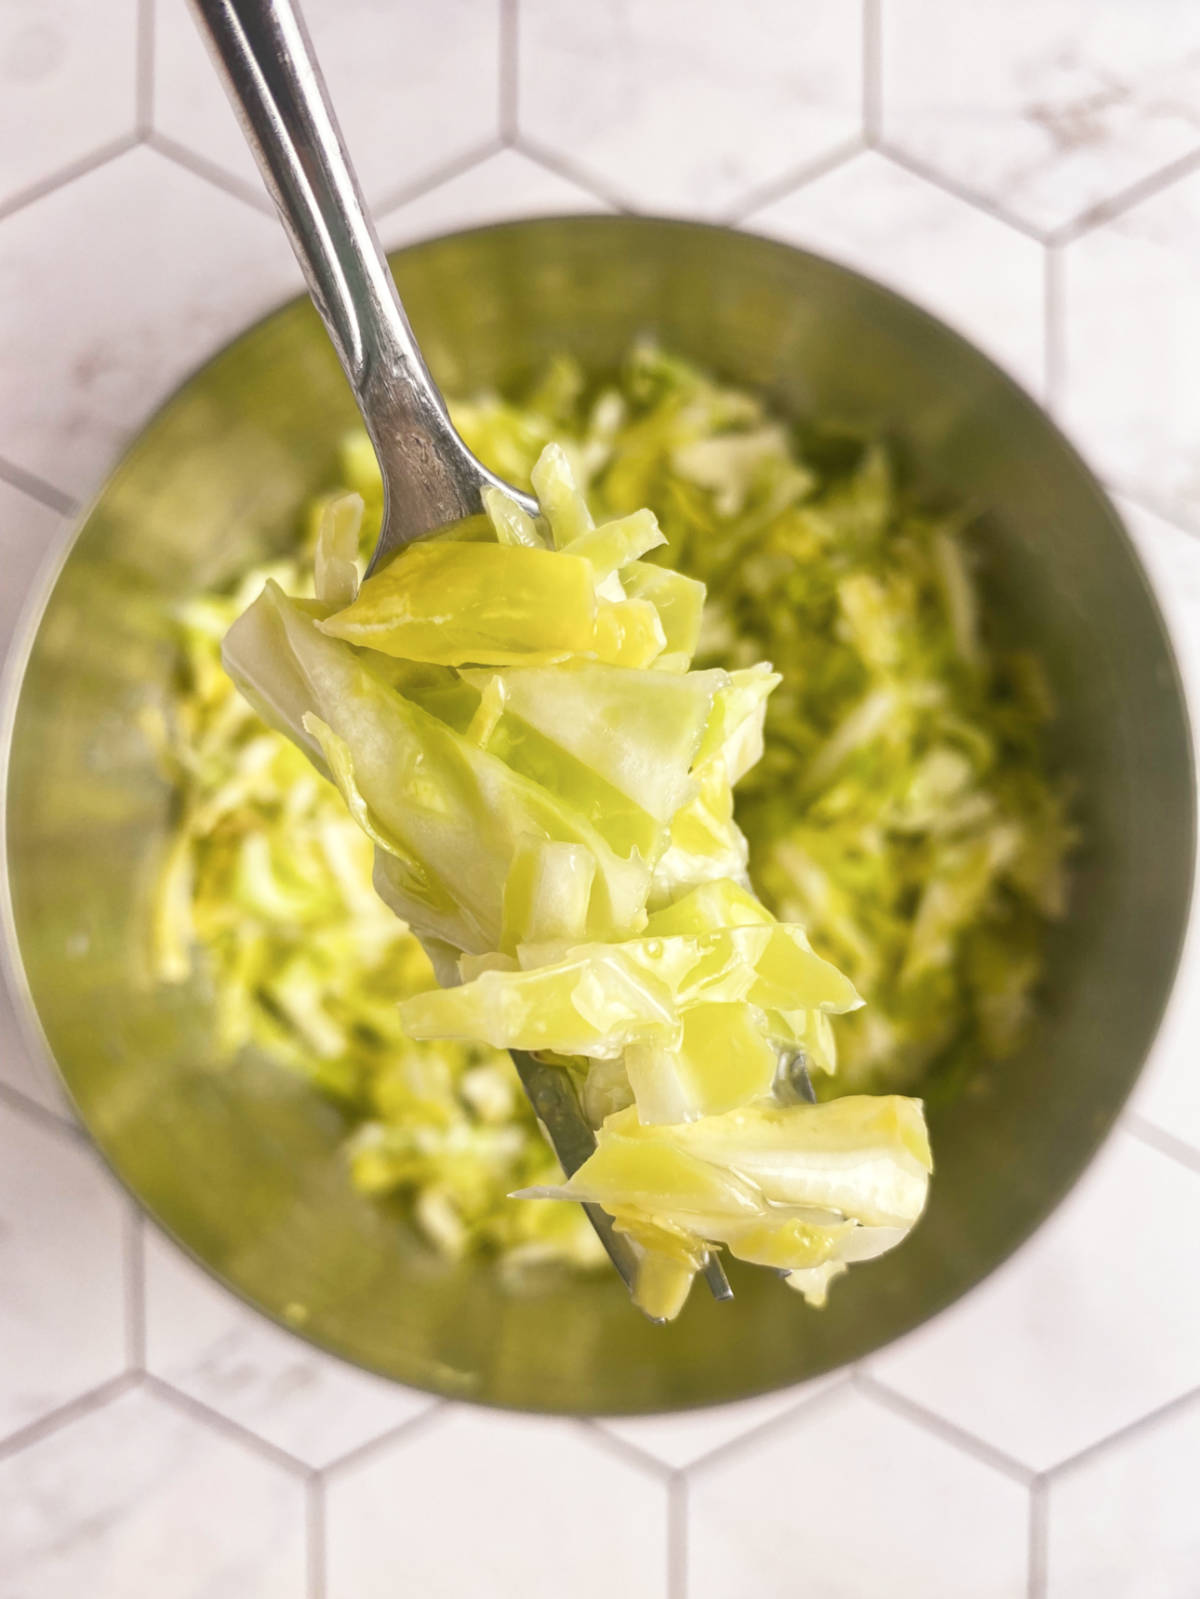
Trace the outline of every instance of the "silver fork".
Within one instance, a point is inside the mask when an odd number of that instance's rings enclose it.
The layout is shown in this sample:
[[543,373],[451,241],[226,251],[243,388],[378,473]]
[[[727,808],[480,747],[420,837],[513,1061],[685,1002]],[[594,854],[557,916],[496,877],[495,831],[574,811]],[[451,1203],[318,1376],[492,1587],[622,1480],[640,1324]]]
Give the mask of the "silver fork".
[[[492,474],[472,453],[456,431],[417,344],[359,189],[305,26],[290,0],[191,0],[194,11],[347,378],[378,458],[384,489],[384,516],[368,572],[387,554],[438,527],[480,511],[482,489],[495,485],[533,514],[536,502]],[[569,1073],[516,1050],[512,1056],[526,1092],[568,1177],[596,1147]],[[634,1287],[637,1253],[599,1206],[583,1206],[625,1285]],[[715,1253],[704,1270],[707,1283],[717,1300],[733,1296]]]

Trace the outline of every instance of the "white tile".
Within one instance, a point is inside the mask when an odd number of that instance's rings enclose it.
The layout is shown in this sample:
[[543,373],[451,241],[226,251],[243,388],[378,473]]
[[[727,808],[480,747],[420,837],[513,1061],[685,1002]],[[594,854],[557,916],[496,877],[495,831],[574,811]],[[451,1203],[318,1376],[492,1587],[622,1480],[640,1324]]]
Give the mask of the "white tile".
[[1160,1422],[1113,1443],[1051,1481],[1049,1492],[1047,1599],[1131,1599],[1194,1599],[1200,1567],[1200,1526],[1195,1513],[1195,1484],[1200,1478],[1200,1404],[1193,1402]]
[[688,1599],[722,1599],[753,1593],[757,1599],[793,1599],[804,1593],[824,1599],[855,1599],[886,1594],[891,1599],[1011,1599],[1026,1592],[1028,1499],[1025,1487],[851,1389],[842,1389],[823,1398],[790,1425],[771,1430],[762,1443],[695,1471],[689,1483]]
[[[1195,1067],[1200,1044],[1200,918],[1197,914],[1200,892],[1197,885],[1188,937],[1168,1009],[1134,1097],[1132,1108],[1165,1132],[1190,1144],[1200,1155],[1200,1076]],[[1121,499],[1117,503],[1134,538],[1168,624],[1190,704],[1194,740],[1200,748],[1200,537]]]
[[505,149],[484,159],[466,171],[379,218],[380,235],[389,249],[420,239],[455,230],[526,216],[576,214],[607,209],[593,194],[515,150]]
[[566,157],[642,209],[713,216],[722,214],[748,190],[828,152],[860,130],[861,82],[861,8],[841,0],[745,0],[735,7],[720,0],[657,0],[654,5],[563,6],[555,0],[521,0],[519,48],[519,122],[522,133]]
[[25,1426],[121,1372],[125,1364],[125,1302],[123,1244],[128,1205],[93,1152],[67,1132],[57,1133],[24,1114],[0,1103],[0,1362],[0,1437]]
[[598,1424],[605,1430],[670,1467],[684,1469],[723,1446],[802,1406],[842,1378],[830,1376],[738,1403],[657,1416],[605,1420]]
[[305,1599],[304,1490],[300,1480],[239,1442],[216,1432],[156,1396],[133,1391],[67,1425],[0,1464],[0,1591],[9,1599],[128,1599],[151,1594],[157,1599]]
[[17,1005],[21,1004],[10,990],[8,982],[0,965],[0,1080],[36,1104],[56,1115],[67,1126],[75,1119],[65,1093],[50,1063],[39,1050],[27,1040],[24,1026],[17,1019]]
[[299,274],[279,224],[149,150],[138,149],[30,205],[0,225],[0,454],[71,493],[88,491],[156,403],[201,360],[252,318],[300,286]]
[[108,0],[100,7],[91,0],[12,0],[0,9],[0,202],[42,181],[113,140],[133,133],[136,119],[136,60],[137,0]]
[[666,1581],[666,1486],[611,1454],[572,1423],[536,1420],[480,1410],[449,1410],[407,1442],[403,1438],[330,1478],[327,1494],[328,1599],[393,1599],[402,1592],[426,1599],[457,1599],[478,1593],[519,1599],[549,1599],[568,1593],[575,1599],[663,1599]]
[[29,592],[45,562],[54,557],[64,532],[66,518],[0,478],[0,570],[4,573],[0,587],[0,667],[5,660],[16,625],[24,610]]
[[891,0],[882,7],[883,129],[888,141],[1036,226],[1052,229],[1191,151],[1200,141],[1200,11],[1188,0],[1007,0],[1007,4],[965,3],[961,0]]
[[1123,1133],[1117,1133],[1073,1196],[1017,1258],[951,1310],[870,1364],[880,1381],[1033,1468],[1048,1468],[1200,1384],[1200,1176]]
[[[302,9],[349,151],[369,201],[374,204],[446,166],[497,135],[499,110],[499,5],[496,0],[439,0],[438,5],[398,4],[393,0],[305,0]],[[156,0],[154,124],[159,131],[258,188],[258,173],[189,11],[179,0]]]
[[426,1396],[362,1372],[319,1352],[241,1303],[189,1260],[167,1238],[148,1230],[146,1241],[146,1366],[169,1383],[301,1460],[319,1467],[421,1412],[433,1402]]
[[1065,421],[1103,473],[1131,492],[1194,523],[1200,522],[1200,174],[1181,181],[1063,250],[1064,350],[1065,372],[1061,407]]
[[1041,246],[1011,228],[871,151],[860,155],[743,221],[752,231],[770,233],[832,257],[889,285],[938,315],[972,339],[1036,393],[1042,388],[1044,360],[1044,278]]
[[[29,593],[45,563],[53,558],[66,527],[66,519],[5,481],[0,479],[0,635],[0,700],[14,687],[8,675],[17,668],[9,659],[9,647],[19,618],[23,618]],[[47,1064],[28,1046],[17,1021],[14,999],[5,980],[3,962],[0,958],[0,1079],[57,1114],[68,1116],[65,1097]]]

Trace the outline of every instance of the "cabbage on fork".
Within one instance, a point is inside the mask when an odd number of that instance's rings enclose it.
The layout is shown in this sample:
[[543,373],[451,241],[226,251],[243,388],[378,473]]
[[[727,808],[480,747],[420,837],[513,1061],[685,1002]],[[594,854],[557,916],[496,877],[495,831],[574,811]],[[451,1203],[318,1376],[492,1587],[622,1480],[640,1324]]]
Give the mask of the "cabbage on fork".
[[376,889],[424,943],[443,987],[405,1000],[400,1021],[413,1039],[464,1039],[539,1052],[573,1074],[597,1130],[597,1150],[565,1184],[525,1191],[599,1203],[638,1247],[638,1301],[651,1315],[674,1316],[713,1247],[779,1270],[811,1301],[821,1303],[831,1276],[898,1243],[922,1212],[931,1160],[918,1100],[861,1096],[819,1105],[785,1102],[786,1067],[800,1053],[811,1070],[835,1070],[831,1017],[862,1004],[850,981],[811,948],[801,927],[776,921],[748,887],[746,843],[733,817],[732,787],[761,755],[764,705],[778,679],[768,666],[691,671],[702,617],[704,585],[644,559],[664,540],[649,510],[595,526],[562,449],[548,445],[532,475],[542,514],[535,520],[497,490],[486,495],[486,513],[407,548],[358,586],[356,496],[329,504],[316,548],[316,600],[291,599],[271,581],[226,637],[224,663],[252,705],[335,782],[352,816],[374,845]]

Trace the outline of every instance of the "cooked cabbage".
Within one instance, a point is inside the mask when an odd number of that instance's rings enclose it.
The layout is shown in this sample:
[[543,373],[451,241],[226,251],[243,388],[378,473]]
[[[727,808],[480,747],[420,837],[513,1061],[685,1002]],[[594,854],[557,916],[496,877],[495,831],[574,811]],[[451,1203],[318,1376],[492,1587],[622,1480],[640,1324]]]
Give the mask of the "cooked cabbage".
[[248,1050],[304,1078],[333,1099],[353,1125],[345,1152],[354,1183],[369,1195],[403,1195],[428,1242],[446,1255],[498,1254],[506,1270],[523,1271],[545,1262],[594,1267],[607,1261],[579,1205],[544,1201],[517,1205],[506,1197],[517,1186],[555,1183],[560,1177],[507,1055],[479,1043],[412,1042],[400,1026],[397,1002],[435,985],[428,956],[372,889],[372,845],[348,814],[335,788],[320,778],[292,743],[265,725],[238,693],[220,665],[220,640],[267,580],[301,594],[313,562],[306,556],[250,570],[231,593],[201,596],[179,607],[173,619],[180,659],[176,694],[165,718],[146,716],[145,727],[174,791],[174,823],[158,876],[151,922],[151,970],[164,983],[195,981],[212,997],[217,1058]]
[[[563,1072],[599,1070],[607,1097],[632,1103],[602,1118],[595,1153],[565,1187],[523,1189],[526,1196],[595,1200],[635,1243],[637,1303],[656,1318],[677,1315],[693,1278],[715,1247],[792,1272],[809,1298],[823,1296],[830,1266],[877,1252],[900,1240],[922,1210],[930,1166],[919,1101],[882,1102],[911,1128],[903,1173],[879,1147],[880,1105],[861,1097],[822,1109],[775,1096],[775,1078],[819,1019],[862,1004],[851,982],[812,949],[801,927],[776,921],[741,880],[746,851],[733,817],[732,785],[760,758],[766,698],[779,681],[769,666],[695,672],[680,648],[666,669],[654,670],[668,637],[652,598],[628,598],[623,580],[662,539],[649,511],[595,525],[563,449],[547,444],[531,471],[541,513],[535,521],[490,493],[486,515],[401,550],[359,587],[336,569],[338,605],[289,596],[272,580],[226,633],[222,660],[249,702],[330,777],[375,853],[375,886],[421,941],[443,986],[404,1000],[399,1021],[413,1041],[453,1040],[537,1052]],[[687,1208],[676,1181],[684,1168],[692,1190],[738,1196],[732,1224],[718,1201]],[[340,500],[325,508],[317,553],[334,543]],[[811,1064],[833,1068],[833,1052],[815,1053]]]
[[[1046,779],[1040,736],[1053,704],[1036,658],[997,649],[986,633],[961,516],[929,516],[899,486],[884,448],[842,433],[784,428],[754,399],[647,345],[634,350],[615,383],[589,391],[574,364],[561,360],[516,401],[486,394],[451,406],[460,429],[491,467],[524,486],[545,444],[558,439],[585,495],[560,496],[555,544],[592,563],[598,632],[657,679],[697,665],[729,673],[686,778],[692,786],[656,862],[645,936],[751,925],[768,913],[743,884],[750,835],[755,883],[774,912],[800,924],[871,1002],[856,1012],[774,1011],[769,1026],[817,1070],[819,1095],[917,1086],[948,1095],[1018,1043],[1041,977],[1044,923],[1063,912],[1071,822],[1063,790]],[[392,999],[432,988],[429,961],[370,890],[370,847],[330,786],[233,694],[217,660],[217,639],[267,578],[302,596],[314,553],[324,611],[345,610],[358,588],[350,528],[362,518],[360,551],[373,546],[382,504],[377,467],[365,434],[343,444],[343,493],[312,508],[303,556],[250,572],[236,593],[199,596],[179,613],[180,693],[167,724],[150,727],[177,789],[179,827],[164,857],[154,916],[157,971],[166,981],[201,972],[212,989],[225,1047],[254,1047],[334,1093],[360,1127],[348,1144],[355,1181],[369,1191],[404,1192],[436,1247],[588,1262],[600,1258],[578,1205],[508,1202],[506,1193],[559,1182],[506,1057],[482,1045],[407,1039]],[[655,793],[637,786],[638,762],[599,774],[603,738],[572,720],[554,740],[556,666],[503,667],[524,708],[506,708],[501,672],[375,657],[407,699],[535,780],[544,761],[572,774],[571,807],[603,822],[611,850],[644,852],[680,790],[678,764],[654,763]],[[631,1103],[631,1074],[660,1131],[676,1116],[725,1105],[694,1040],[720,1032],[734,1097],[759,1092],[778,1053],[761,1009],[717,1000],[686,1010],[678,1039],[644,1038],[617,1060],[595,1059],[583,1089],[597,1121]],[[541,946],[562,958],[584,946],[597,857],[585,844],[559,838],[518,844],[500,898],[501,950]],[[664,1243],[698,1264],[704,1252],[661,1225],[644,1271],[666,1301],[686,1283]],[[546,550],[545,534],[499,494],[487,506],[496,543]],[[788,1282],[818,1299],[840,1262],[832,1252],[821,1264],[794,1269]],[[783,673],[761,720],[746,703],[775,685],[752,664],[763,656]],[[649,1236],[650,1222],[625,1210],[621,1225]],[[734,826],[727,786],[743,776]]]
[[[615,382],[590,389],[576,365],[561,359],[519,400],[488,393],[454,407],[457,425],[482,459],[523,488],[546,441],[563,440],[598,521],[650,506],[667,541],[640,568],[666,585],[699,579],[708,587],[702,632],[684,636],[700,667],[738,670],[767,659],[782,679],[766,704],[763,757],[739,784],[737,822],[748,843],[755,887],[778,917],[804,925],[815,947],[844,971],[870,1004],[837,1022],[838,1078],[818,1085],[821,1094],[919,1089],[929,1101],[983,1085],[990,1067],[1018,1047],[1037,998],[1046,927],[1066,910],[1068,857],[1075,839],[1068,787],[1047,774],[1045,731],[1054,714],[1053,695],[1037,655],[994,637],[976,585],[979,553],[961,508],[932,512],[905,485],[884,443],[836,426],[782,424],[763,401],[646,342],[633,348]],[[680,827],[677,856],[685,873],[691,846],[716,850],[725,820],[699,798]],[[744,867],[739,840],[722,834],[729,874]]]

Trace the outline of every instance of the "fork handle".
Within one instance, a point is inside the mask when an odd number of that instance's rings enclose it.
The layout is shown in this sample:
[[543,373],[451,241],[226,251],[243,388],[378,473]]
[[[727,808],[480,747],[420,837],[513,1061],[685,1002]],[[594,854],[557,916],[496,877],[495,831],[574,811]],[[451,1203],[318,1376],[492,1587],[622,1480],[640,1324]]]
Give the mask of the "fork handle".
[[194,12],[306,278],[312,298],[326,326],[379,457],[389,501],[385,527],[396,527],[399,543],[479,510],[481,486],[493,480],[458,436],[416,342],[349,159],[307,31],[292,0],[191,0]]

